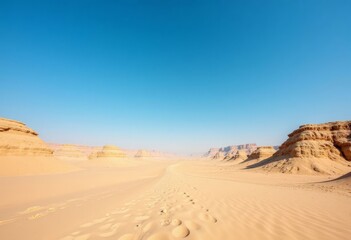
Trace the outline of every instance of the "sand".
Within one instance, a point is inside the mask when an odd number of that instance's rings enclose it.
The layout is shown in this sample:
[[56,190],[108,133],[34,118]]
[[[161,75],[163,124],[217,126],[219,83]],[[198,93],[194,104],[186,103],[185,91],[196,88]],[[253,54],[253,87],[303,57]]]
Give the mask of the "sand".
[[[298,239],[348,239],[351,234],[351,189],[345,185],[345,181],[349,182],[349,175],[337,180],[337,176],[316,176],[290,175],[278,173],[265,173],[241,169],[237,166],[219,164],[212,161],[166,160],[128,160],[116,163],[95,161],[77,162],[78,171],[41,175],[0,177],[1,196],[0,201],[0,239],[10,240],[15,239],[56,239],[61,240],[114,239],[118,240],[135,239],[160,240],[165,239]],[[337,186],[340,181],[344,188],[326,187],[329,183]]]

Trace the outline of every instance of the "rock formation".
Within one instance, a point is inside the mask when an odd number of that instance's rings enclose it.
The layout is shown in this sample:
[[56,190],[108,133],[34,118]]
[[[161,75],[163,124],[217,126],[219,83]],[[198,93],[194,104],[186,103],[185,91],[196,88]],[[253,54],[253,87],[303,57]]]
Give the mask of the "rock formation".
[[[211,148],[207,153],[202,156],[205,157],[213,159],[218,159],[219,159],[218,156],[220,155],[224,155],[223,159],[226,160],[228,160],[235,156],[236,153],[240,150],[242,150],[246,152],[246,154],[251,154],[257,147],[257,145],[255,144],[244,144],[240,145],[235,145],[219,148]],[[216,158],[215,158],[216,154],[219,154],[217,156]],[[220,154],[217,153],[221,152],[221,154]]]
[[37,133],[33,130],[29,128],[23,123],[13,120],[8,119],[0,118],[0,156],[53,156],[53,150],[48,147],[45,142],[40,139]]
[[95,153],[92,153],[89,157],[90,159],[95,158],[122,158],[126,157],[126,154],[119,148],[115,146],[111,145],[107,145],[103,146],[102,150]]
[[272,156],[276,151],[273,146],[261,146],[259,147],[249,155],[247,160],[249,161],[254,160],[259,161],[265,159],[266,159]]
[[239,150],[235,155],[235,156],[228,160],[230,161],[241,162],[247,159],[247,155],[246,150]]
[[165,152],[163,152],[155,150],[145,150],[141,149],[136,152],[134,156],[136,158],[177,158],[178,156],[174,154]]
[[13,120],[0,118],[0,176],[10,176],[55,173],[71,171],[76,170],[76,168],[58,160],[53,155],[53,151],[44,141],[40,139],[38,133],[28,127],[23,123]]
[[225,157],[225,156],[224,152],[220,151],[218,152],[214,155],[213,159],[219,160],[223,160]]
[[275,156],[286,156],[291,158],[295,157],[310,158],[328,158],[332,160],[344,160],[351,161],[351,121],[346,121],[344,122],[334,122],[323,124],[313,124],[303,125],[298,129],[289,134],[288,140],[283,143]]
[[246,151],[244,150],[233,150],[229,152],[225,155],[224,160],[227,161],[233,159],[236,155],[238,151]]
[[351,164],[351,121],[342,121],[338,122],[333,122],[322,124],[313,124],[303,125],[288,135],[289,137],[280,147],[278,151],[270,158],[250,167],[260,167],[269,171],[274,171],[292,173],[296,173],[311,174],[315,173],[330,174],[339,174],[348,171]]
[[210,148],[208,152],[203,155],[203,157],[206,157],[213,158],[216,154],[217,153],[220,151],[220,148]]

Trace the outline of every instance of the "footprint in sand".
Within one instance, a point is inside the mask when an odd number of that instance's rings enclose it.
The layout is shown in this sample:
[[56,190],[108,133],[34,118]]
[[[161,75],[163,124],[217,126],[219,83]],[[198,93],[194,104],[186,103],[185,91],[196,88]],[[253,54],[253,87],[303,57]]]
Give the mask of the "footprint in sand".
[[176,226],[180,225],[182,222],[181,220],[177,219],[173,219],[171,223],[171,225]]
[[206,213],[201,213],[199,216],[200,219],[204,221],[216,223],[217,221],[217,219],[211,215]]
[[184,224],[191,230],[198,230],[202,227],[200,225],[192,221],[185,221]]
[[179,238],[183,238],[187,237],[190,233],[189,229],[186,227],[182,225],[180,226],[178,226],[172,230],[172,235],[175,237]]
[[166,226],[170,225],[171,221],[171,220],[167,218],[164,218],[160,220],[161,227],[162,226]]

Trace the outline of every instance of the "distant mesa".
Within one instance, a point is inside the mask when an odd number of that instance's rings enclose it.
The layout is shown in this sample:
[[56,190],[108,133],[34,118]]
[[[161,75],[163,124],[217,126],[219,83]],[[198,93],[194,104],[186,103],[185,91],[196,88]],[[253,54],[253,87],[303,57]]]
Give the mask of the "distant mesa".
[[257,147],[257,145],[253,143],[249,144],[235,145],[219,148],[211,148],[207,153],[203,155],[203,157],[213,159],[220,160],[224,160],[226,161],[231,159],[235,157],[238,151],[241,151],[241,155],[244,151],[247,155],[252,153]]
[[249,168],[260,168],[269,171],[288,173],[313,174],[341,174],[350,171],[351,151],[351,121],[340,121],[321,124],[309,124],[300,126],[299,128],[288,135],[289,137],[280,147],[278,151],[271,157],[256,164],[249,166]]
[[68,160],[86,160],[92,153],[96,153],[99,151],[101,151],[102,147],[90,146],[79,145],[73,144],[64,144],[48,143],[49,147],[54,150],[54,156],[61,159]]
[[136,158],[140,158],[151,157],[152,155],[149,151],[145,150],[138,150],[136,154],[135,155]]
[[53,156],[53,150],[47,146],[47,144],[39,138],[38,133],[28,127],[23,123],[13,120],[2,118],[0,118],[0,156]]
[[107,145],[103,146],[102,150],[91,154],[89,157],[90,159],[97,158],[124,158],[126,157],[126,153],[118,147],[113,145]]
[[137,151],[134,156],[136,158],[172,158],[170,159],[177,157],[177,155],[170,153],[163,152],[154,150],[149,150],[141,149]]
[[87,156],[85,155],[77,145],[67,144],[56,145],[56,147],[50,144],[48,144],[50,147],[54,149],[54,156],[59,158],[70,159],[86,159]]
[[203,155],[203,157],[207,157],[212,158],[220,151],[221,151],[221,148],[210,148],[208,152]]
[[164,157],[168,157],[168,155],[164,153],[162,153],[158,151],[153,150],[149,151],[150,150],[139,149],[141,150],[138,150],[134,156],[136,158],[153,158]]

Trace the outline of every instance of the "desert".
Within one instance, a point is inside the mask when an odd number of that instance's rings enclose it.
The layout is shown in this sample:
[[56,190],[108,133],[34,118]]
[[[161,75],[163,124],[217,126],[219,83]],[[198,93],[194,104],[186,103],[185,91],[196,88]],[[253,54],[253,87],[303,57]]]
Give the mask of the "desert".
[[79,0],[40,1],[0,0],[0,240],[351,240],[351,0],[233,0],[229,1],[207,0],[121,0],[117,1]]
[[[251,144],[220,148],[213,150],[197,158],[163,155],[154,151],[138,150],[134,156],[128,155],[117,146],[90,147],[56,144],[47,144],[39,138],[39,134],[20,122],[1,118],[1,155],[0,160],[1,168],[0,235],[1,239],[22,239],[25,235],[32,239],[80,240],[85,239],[146,239],[151,240],[174,239],[347,239],[351,235],[350,214],[351,184],[350,179],[351,165],[349,157],[350,131],[351,121],[302,126],[293,132],[277,151],[272,146],[258,146]],[[288,171],[275,161],[282,161],[289,166]],[[315,164],[322,164],[324,171],[316,170]]]

